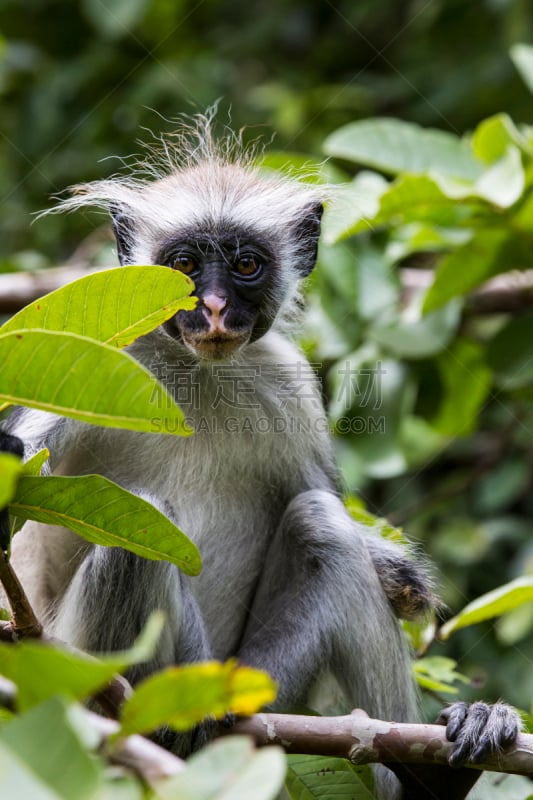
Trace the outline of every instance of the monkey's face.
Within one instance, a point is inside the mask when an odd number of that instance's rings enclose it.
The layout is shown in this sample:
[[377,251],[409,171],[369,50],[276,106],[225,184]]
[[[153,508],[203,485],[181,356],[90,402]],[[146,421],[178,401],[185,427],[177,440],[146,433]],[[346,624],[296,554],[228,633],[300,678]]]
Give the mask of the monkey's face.
[[189,276],[195,283],[195,295],[200,299],[194,311],[180,311],[164,325],[167,332],[178,340],[202,360],[225,360],[249,342],[261,337],[272,325],[279,307],[279,269],[272,248],[261,236],[239,228],[218,226],[218,229],[185,232],[165,243],[157,255],[156,262],[178,270]]

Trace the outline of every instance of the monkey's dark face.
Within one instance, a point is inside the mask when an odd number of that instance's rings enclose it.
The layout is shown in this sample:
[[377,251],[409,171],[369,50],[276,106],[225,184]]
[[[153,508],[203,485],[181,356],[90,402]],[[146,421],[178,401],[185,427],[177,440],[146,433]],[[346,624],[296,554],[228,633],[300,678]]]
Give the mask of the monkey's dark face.
[[168,333],[179,340],[202,360],[218,360],[227,358],[247,343],[261,337],[272,325],[279,306],[279,268],[272,248],[263,237],[247,230],[225,227],[221,229],[187,231],[166,242],[157,255],[155,262],[178,270],[189,276],[195,283],[195,295],[200,299],[194,311],[181,311],[164,325]]

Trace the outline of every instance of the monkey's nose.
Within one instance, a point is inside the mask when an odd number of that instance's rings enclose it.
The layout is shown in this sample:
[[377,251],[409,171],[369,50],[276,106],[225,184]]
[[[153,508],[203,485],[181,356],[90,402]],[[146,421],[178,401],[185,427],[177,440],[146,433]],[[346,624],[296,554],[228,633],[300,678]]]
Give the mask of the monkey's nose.
[[226,331],[223,320],[223,313],[227,305],[227,298],[216,294],[209,294],[202,297],[203,308],[202,310],[206,318],[210,324],[210,331]]

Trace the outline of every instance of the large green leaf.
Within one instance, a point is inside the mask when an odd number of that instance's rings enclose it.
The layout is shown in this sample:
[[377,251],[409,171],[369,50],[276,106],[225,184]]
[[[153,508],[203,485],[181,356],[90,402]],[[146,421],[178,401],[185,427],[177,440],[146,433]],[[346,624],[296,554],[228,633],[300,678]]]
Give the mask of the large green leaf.
[[369,800],[374,797],[373,790],[374,784],[372,771],[370,765],[355,766],[345,759],[329,757],[304,755],[291,755],[287,757],[289,766],[286,781],[286,786],[291,800],[349,800]]
[[412,123],[386,118],[377,118],[350,123],[331,134],[324,143],[325,152],[329,155],[341,158],[378,169],[387,173],[398,174],[402,172],[418,174],[433,171],[446,175],[472,180],[481,173],[482,167],[472,153],[468,143],[449,133],[440,130],[424,129]]
[[192,432],[185,423],[183,413],[153,376],[130,356],[112,347],[75,334],[36,330],[11,332],[0,336],[0,401],[41,409],[95,424],[141,431],[187,435]]
[[286,767],[285,758],[281,748],[270,747],[257,751],[248,737],[233,736],[216,741],[189,759],[185,770],[167,781],[158,783],[157,794],[161,800],[274,800],[282,787]]
[[153,614],[143,632],[129,651],[119,652],[96,659],[87,654],[56,648],[44,642],[26,640],[16,644],[0,642],[0,674],[14,682],[17,687],[17,706],[22,712],[56,695],[61,695],[78,700],[84,700],[108,684],[117,673],[122,673],[128,666],[148,660],[153,656],[164,621],[163,614]]
[[523,576],[479,597],[468,605],[457,615],[444,624],[439,631],[439,638],[446,639],[456,630],[490,619],[512,610],[527,602],[533,601],[533,576]]
[[506,389],[513,389],[530,386],[533,379],[533,314],[527,314],[511,319],[493,338],[489,343],[487,354],[488,363],[494,370],[498,384]]
[[[81,800],[94,798],[102,776],[102,771],[98,763],[86,750],[77,729],[70,719],[72,709],[62,699],[54,698],[10,722],[0,733],[0,796],[6,800],[13,798],[28,800],[48,800],[53,797],[65,800]],[[39,787],[37,791],[28,780],[28,776],[23,774],[22,765]]]
[[433,283],[427,292],[423,306],[424,313],[434,312],[456,297],[464,295],[490,277],[513,268],[526,267],[533,255],[529,244],[511,231],[496,228],[480,230],[471,241],[453,251],[441,260],[437,269]]
[[[9,800],[27,798],[33,800],[64,800],[64,796],[47,785],[45,781],[38,777],[27,759],[19,758],[0,738],[0,796]],[[43,750],[43,742],[41,741],[40,745]]]
[[341,239],[363,230],[371,230],[370,220],[376,216],[380,206],[379,199],[389,186],[388,182],[379,174],[368,171],[361,171],[355,178],[352,183],[338,188],[334,195],[332,205],[326,209],[323,221],[323,240],[330,245]]
[[181,272],[158,266],[128,266],[89,274],[39,299],[16,314],[0,328],[0,334],[23,329],[36,329],[71,332],[119,347],[126,346],[140,336],[149,332],[181,309],[189,310],[195,307],[197,299],[189,296],[194,287],[192,281]]
[[122,729],[124,734],[148,732],[162,725],[168,725],[177,730],[187,730],[207,716],[222,717],[228,711],[249,715],[275,698],[276,690],[273,680],[264,672],[247,667],[238,667],[234,661],[225,663],[211,662],[168,668],[146,679],[138,685],[135,692],[124,704],[121,717]]
[[433,178],[443,193],[449,198],[455,201],[480,199],[503,209],[508,208],[518,201],[524,189],[525,183],[525,174],[519,149],[513,145],[509,145],[503,155],[496,162],[492,164],[473,182],[435,174]]
[[347,487],[354,488],[357,466],[350,461],[352,452],[364,462],[364,471],[373,477],[382,478],[400,474],[405,470],[405,458],[399,440],[399,426],[402,416],[414,403],[413,386],[406,369],[401,363],[372,354],[372,347],[364,347],[334,365],[328,374],[331,384],[329,415],[335,432],[336,453]]
[[478,414],[486,399],[491,387],[492,372],[486,365],[484,357],[484,348],[474,341],[458,338],[439,356],[437,363],[441,377],[444,394],[443,399],[433,423],[434,429],[447,436],[465,436],[475,428]]
[[412,303],[395,319],[388,322],[377,319],[375,323],[369,330],[369,337],[396,356],[417,359],[426,358],[437,354],[447,347],[455,334],[460,320],[460,305],[458,301],[452,302],[432,313],[422,317],[418,302],[415,298]]
[[533,151],[527,139],[515,125],[511,118],[507,114],[501,113],[485,119],[475,129],[472,139],[472,146],[476,157],[488,164],[492,164],[504,156],[509,146],[513,144],[517,146],[528,155],[532,155]]
[[14,516],[69,528],[88,541],[98,545],[122,547],[150,560],[168,560],[190,575],[199,574],[201,567],[201,559],[197,547],[163,514],[148,502],[98,474],[79,477],[50,476],[42,477],[24,477],[20,479],[16,495],[8,508]]

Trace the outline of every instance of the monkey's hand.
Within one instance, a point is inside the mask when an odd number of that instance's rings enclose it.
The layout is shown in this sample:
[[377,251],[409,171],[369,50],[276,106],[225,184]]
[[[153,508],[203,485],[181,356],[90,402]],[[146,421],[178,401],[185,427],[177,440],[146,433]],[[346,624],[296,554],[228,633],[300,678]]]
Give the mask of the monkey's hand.
[[508,705],[501,703],[490,705],[480,702],[469,704],[462,702],[456,702],[443,710],[437,719],[437,723],[446,725],[446,736],[454,744],[449,757],[450,766],[459,767],[469,761],[475,763],[481,762],[488,756],[496,753],[513,743],[522,727],[522,722],[517,712]]

